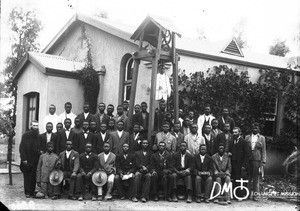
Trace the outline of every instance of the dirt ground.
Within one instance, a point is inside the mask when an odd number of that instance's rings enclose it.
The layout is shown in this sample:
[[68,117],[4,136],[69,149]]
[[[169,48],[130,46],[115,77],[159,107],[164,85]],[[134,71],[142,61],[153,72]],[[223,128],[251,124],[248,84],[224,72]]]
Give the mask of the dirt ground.
[[288,211],[297,210],[296,205],[292,203],[273,201],[265,199],[261,199],[259,202],[249,201],[238,202],[233,200],[231,205],[224,206],[222,205],[211,203],[207,204],[203,203],[199,204],[195,202],[188,204],[184,201],[180,201],[176,203],[172,202],[160,201],[156,202],[152,201],[145,203],[137,202],[137,203],[127,200],[123,201],[119,200],[107,201],[109,202],[101,201],[102,202],[94,201],[76,201],[65,199],[59,199],[54,201],[50,199],[37,199],[31,198],[27,199],[24,194],[23,187],[23,178],[22,174],[13,174],[13,186],[8,185],[8,174],[0,174],[0,200],[9,210],[142,210],[144,211],[149,210],[153,211],[178,210],[215,210],[239,210],[243,209],[243,211],[250,210],[290,210]]

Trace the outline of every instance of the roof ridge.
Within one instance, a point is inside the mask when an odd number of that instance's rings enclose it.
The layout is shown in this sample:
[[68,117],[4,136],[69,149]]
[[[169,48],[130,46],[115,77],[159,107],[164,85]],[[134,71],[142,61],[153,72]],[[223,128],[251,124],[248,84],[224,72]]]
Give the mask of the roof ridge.
[[85,63],[84,62],[77,60],[73,59],[73,60],[57,55],[49,54],[38,52],[34,52],[30,51],[29,53],[34,54],[39,54],[37,55],[45,58],[48,58],[61,60],[73,62]]

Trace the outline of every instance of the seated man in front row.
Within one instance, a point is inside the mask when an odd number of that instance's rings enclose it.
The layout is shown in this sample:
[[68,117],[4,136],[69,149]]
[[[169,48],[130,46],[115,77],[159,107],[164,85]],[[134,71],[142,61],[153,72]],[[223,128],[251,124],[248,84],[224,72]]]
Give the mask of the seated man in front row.
[[[196,196],[196,202],[198,203],[202,202],[200,198],[204,191],[204,198],[203,200],[207,203],[209,203],[209,199],[211,191],[212,185],[213,165],[213,161],[211,157],[207,154],[207,147],[205,144],[201,144],[200,147],[200,153],[195,156],[195,164],[194,173],[196,176],[195,180]],[[204,186],[204,190],[203,192],[202,186]]]
[[158,149],[159,151],[153,154],[152,155],[150,160],[151,172],[151,180],[153,199],[154,201],[158,201],[157,189],[159,184],[159,181],[162,181],[163,188],[165,199],[169,201],[173,201],[170,195],[170,189],[167,189],[171,186],[168,183],[170,176],[171,173],[172,175],[173,167],[170,153],[166,151],[166,143],[161,141],[158,145]]
[[180,178],[184,179],[184,182],[187,193],[187,203],[191,203],[192,201],[192,185],[191,172],[193,168],[194,164],[193,156],[189,153],[187,151],[187,143],[183,141],[180,145],[180,147],[179,151],[174,154],[173,157],[174,172],[171,177],[173,178],[170,182],[173,193],[172,199],[175,203],[176,202],[178,201],[176,195],[177,183],[177,179],[181,179]]
[[95,195],[96,193],[96,186],[93,184],[92,179],[92,175],[97,171],[99,167],[98,162],[98,156],[92,152],[92,144],[88,142],[85,146],[85,152],[79,155],[80,167],[78,175],[77,173],[76,187],[76,191],[79,195],[78,201],[82,201],[83,199],[83,195],[86,191],[86,187],[88,187],[88,189],[91,189],[92,195],[92,200],[95,201],[96,199]]
[[75,185],[77,173],[79,169],[79,153],[72,149],[72,142],[71,140],[67,140],[66,143],[66,150],[65,150],[59,154],[59,159],[57,163],[57,166],[63,171],[64,175],[64,179],[70,179],[69,184],[70,185],[69,190],[68,198],[71,199],[75,200],[76,199],[74,195],[75,189]]
[[[215,189],[216,192],[214,193],[218,193],[221,186],[222,188],[225,182],[227,186],[228,186],[231,181],[230,179],[231,173],[231,162],[230,158],[226,152],[225,151],[225,147],[223,143],[222,143],[220,144],[219,145],[218,152],[212,156],[212,158],[214,162],[214,173],[215,181],[220,184],[220,188],[218,184]],[[231,204],[231,202],[229,196],[229,192],[227,191],[225,191],[224,197],[224,201],[222,202],[224,205]],[[214,202],[219,202],[220,197],[217,197]]]
[[[116,187],[121,200],[124,200],[127,196],[127,198],[131,198],[132,197],[131,192],[133,186],[135,170],[135,159],[134,154],[130,153],[129,152],[129,144],[125,143],[123,145],[123,152],[120,154],[116,155],[116,165],[117,173],[115,177],[115,185]],[[127,193],[125,194],[123,187],[124,183],[124,181],[128,181],[129,185]]]

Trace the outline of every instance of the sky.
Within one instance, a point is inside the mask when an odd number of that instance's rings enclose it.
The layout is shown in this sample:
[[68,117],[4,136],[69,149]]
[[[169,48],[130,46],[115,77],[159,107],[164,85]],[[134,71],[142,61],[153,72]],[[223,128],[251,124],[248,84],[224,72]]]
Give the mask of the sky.
[[249,50],[263,54],[268,54],[269,47],[273,44],[275,39],[285,40],[291,51],[286,57],[299,56],[300,44],[295,41],[295,36],[300,34],[300,0],[193,0],[187,0],[183,1],[175,0],[114,0],[1,0],[1,22],[0,63],[0,72],[3,68],[5,58],[10,54],[11,34],[7,23],[9,14],[13,7],[20,6],[26,9],[35,9],[38,17],[42,22],[43,27],[38,40],[42,48],[47,45],[58,32],[75,13],[94,14],[102,11],[106,11],[109,19],[119,21],[131,26],[138,26],[148,14],[153,14],[166,17],[172,20],[176,25],[184,37],[195,39],[199,36],[199,31],[203,31],[207,39],[211,41],[228,40],[233,36],[233,29],[240,25],[243,29],[243,35],[248,45]]

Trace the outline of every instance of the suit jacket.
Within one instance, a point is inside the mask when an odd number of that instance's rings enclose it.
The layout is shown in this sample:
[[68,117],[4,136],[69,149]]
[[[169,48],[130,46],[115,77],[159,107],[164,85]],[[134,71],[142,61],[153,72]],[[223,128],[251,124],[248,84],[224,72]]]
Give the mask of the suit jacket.
[[82,127],[83,121],[88,121],[90,125],[91,120],[92,121],[94,121],[94,117],[90,112],[87,116],[87,118],[85,118],[84,113],[82,113],[78,115],[77,114],[77,118],[81,119],[80,120],[80,124]]
[[152,154],[150,150],[146,151],[146,152],[145,156],[142,150],[135,152],[135,156],[136,166],[137,170],[140,170],[144,165],[147,169],[149,173],[150,170],[150,159]]
[[202,164],[200,154],[198,154],[194,157],[195,163],[195,165],[194,172],[197,176],[198,172],[204,172],[202,171],[209,172],[210,172],[210,175],[213,175],[214,171],[213,160],[208,154],[205,154],[204,159]]
[[154,126],[154,131],[160,131],[162,130],[162,126],[165,121],[166,113],[167,113],[166,111],[162,112],[161,110],[157,110],[159,111],[155,113]]
[[151,155],[150,162],[150,166],[151,172],[155,171],[157,172],[161,172],[166,169],[166,170],[170,170],[168,171],[173,172],[173,164],[172,160],[171,155],[169,152],[165,151],[163,155],[159,155],[159,152],[157,152]]
[[93,117],[96,122],[97,125],[96,130],[99,134],[100,130],[100,127],[102,123],[106,123],[108,126],[108,122],[110,118],[107,114],[103,114],[103,117],[101,122],[100,119],[100,114],[98,113],[93,116],[95,117]]
[[239,137],[238,143],[235,143],[235,140],[231,140],[230,148],[229,149],[229,153],[230,151],[232,155],[231,157],[231,161],[238,161],[238,165],[240,165],[243,167],[248,168],[249,158],[250,149],[246,141],[241,137]]
[[210,133],[210,138],[208,139],[204,133],[203,135],[205,142],[205,143],[207,147],[207,153],[210,157],[211,156],[215,153],[215,147],[216,149],[215,145],[215,141],[212,135]]
[[37,166],[40,154],[41,149],[40,151],[39,139],[37,135],[31,130],[29,130],[22,135],[22,138],[20,144],[19,149],[21,160],[22,161],[26,161],[26,159],[28,163],[34,166],[34,168]]
[[89,172],[93,174],[95,172],[99,169],[99,163],[98,156],[92,152],[91,153],[87,158],[87,152],[83,152],[85,153],[80,154],[79,158],[80,166],[79,172],[82,173],[82,172],[89,173]]
[[142,132],[143,131],[148,131],[149,114],[150,113],[146,112],[145,118],[144,120],[142,112],[140,112],[138,113],[133,115],[133,118],[132,125],[135,123],[139,123],[143,128]]
[[[228,117],[225,119],[225,122],[230,124],[230,132],[232,133],[234,126],[235,128],[235,123],[233,119],[234,118]],[[224,124],[222,116],[218,118],[218,128],[222,131],[224,131]]]
[[[40,150],[44,153],[46,152],[47,148],[46,149],[47,138],[46,134],[47,132],[44,133],[39,135]],[[56,152],[56,148],[54,147],[56,147],[57,139],[57,135],[55,133],[51,133],[51,137],[50,140],[53,144],[53,152]]]
[[132,154],[133,153],[142,149],[141,145],[142,139],[143,141],[145,137],[144,137],[140,132],[136,138],[135,135],[136,134],[130,134],[129,139],[129,150]]
[[99,170],[102,170],[106,172],[108,176],[109,175],[112,174],[116,174],[116,168],[115,164],[116,160],[116,155],[114,153],[110,152],[108,157],[106,161],[104,159],[104,152],[103,152],[98,155],[99,163]]
[[80,132],[76,137],[73,142],[73,146],[74,150],[75,150],[80,154],[84,152],[85,152],[85,145],[88,143],[94,144],[92,143],[94,143],[94,139],[95,135],[93,133],[89,132],[88,133],[87,138],[85,138],[84,133],[85,132]]
[[[202,134],[203,128],[205,121],[205,114],[199,116],[197,121],[198,129],[198,134]],[[212,120],[216,118],[212,115],[210,114],[208,115],[209,121],[208,119],[209,125],[211,125]]]
[[214,150],[213,154],[217,153],[218,151],[219,144],[222,143],[225,145],[225,152],[227,153],[229,152],[229,148],[232,146],[230,146],[232,143],[232,138],[233,138],[231,133],[229,133],[228,139],[226,139],[225,134],[226,133],[222,133],[218,135],[214,145]]
[[[69,166],[72,171],[76,173],[78,172],[80,166],[79,159],[79,153],[72,149],[70,155],[70,157]],[[59,154],[58,163],[60,163],[61,167],[61,170],[64,171],[65,171],[65,158],[66,150],[65,150]]]
[[160,132],[156,134],[155,140],[155,144],[158,145],[159,145],[160,142],[165,142],[166,144],[166,150],[171,153],[175,152],[176,150],[176,146],[177,148],[176,144],[177,140],[176,139],[170,132],[165,135],[164,132]]
[[116,155],[116,166],[117,174],[135,173],[136,168],[135,163],[135,158],[134,154],[130,153],[127,154],[127,158],[125,158],[123,153]]
[[124,130],[121,137],[118,136],[118,131],[113,131],[115,132],[110,133],[110,136],[109,141],[111,145],[111,151],[115,154],[121,154],[123,150],[122,149],[123,144],[125,143],[129,144],[129,133],[125,131]]
[[245,139],[248,145],[248,147],[250,150],[250,155],[249,160],[255,161],[259,161],[265,163],[266,163],[266,148],[265,137],[263,135],[259,134],[258,133],[258,138],[256,143],[255,144],[254,150],[252,150],[251,145],[252,136],[251,135],[247,135]]
[[97,155],[101,153],[102,151],[103,153],[103,147],[105,142],[109,142],[109,140],[110,134],[106,132],[105,134],[104,141],[101,134],[101,132],[100,132],[98,133],[94,136],[93,150]]
[[214,139],[215,140],[216,140],[218,135],[223,132],[218,128],[217,128],[215,132],[213,129],[212,129],[210,133]]
[[77,134],[73,131],[70,129],[69,137],[67,139],[66,135],[65,130],[64,128],[63,130],[57,133],[57,142],[55,147],[56,149],[56,154],[58,154],[58,155],[63,151],[66,149],[66,142],[67,140],[71,140],[73,143],[74,145],[74,141],[75,139]]
[[184,134],[180,132],[178,132],[176,136],[175,132],[171,132],[171,133],[176,139],[176,151],[178,151],[181,143],[184,142]]
[[119,117],[118,115],[114,116],[113,119],[115,119],[115,124],[116,122],[115,127],[116,130],[117,128],[117,123],[122,120],[124,123],[124,130],[126,131],[127,130],[127,126],[128,122],[127,124],[128,118],[125,114],[124,112],[123,115]]
[[231,161],[227,153],[224,153],[222,161],[221,162],[220,157],[218,153],[217,153],[213,155],[212,158],[214,162],[214,174],[221,173],[225,173],[229,176],[231,176]]
[[181,152],[179,151],[173,155],[173,164],[174,170],[176,173],[180,171],[188,169],[192,172],[194,167],[194,159],[192,155],[190,153],[186,152],[184,162],[184,167],[181,166]]
[[36,181],[39,182],[49,182],[49,176],[51,172],[55,167],[58,160],[58,156],[54,153],[52,152],[51,154],[47,153],[42,154],[39,159],[37,167],[36,176]]

